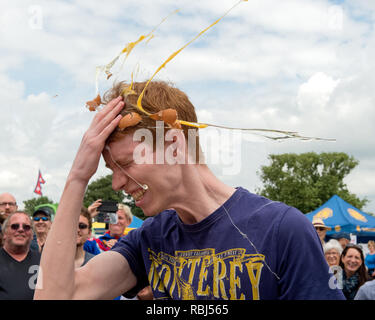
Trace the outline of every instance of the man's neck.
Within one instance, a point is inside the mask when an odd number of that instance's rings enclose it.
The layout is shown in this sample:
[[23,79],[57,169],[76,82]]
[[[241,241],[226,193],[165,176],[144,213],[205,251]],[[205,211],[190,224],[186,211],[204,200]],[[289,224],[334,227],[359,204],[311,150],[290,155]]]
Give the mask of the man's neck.
[[44,243],[46,239],[47,235],[47,233],[45,232],[36,232],[36,236],[38,240],[39,241]]
[[15,247],[4,245],[3,249],[8,253],[11,257],[19,262],[23,261],[27,256],[29,251],[29,248],[27,247]]
[[83,245],[78,245],[76,249],[75,260],[75,268],[76,268],[80,267],[83,263],[84,262],[85,252],[83,248]]
[[182,183],[182,185],[177,192],[177,197],[175,203],[172,207],[176,210],[180,218],[184,223],[189,224],[197,223],[207,217],[221,206],[232,196],[235,191],[233,187],[228,186],[222,182],[205,166],[201,166],[195,173],[192,172],[187,175]]

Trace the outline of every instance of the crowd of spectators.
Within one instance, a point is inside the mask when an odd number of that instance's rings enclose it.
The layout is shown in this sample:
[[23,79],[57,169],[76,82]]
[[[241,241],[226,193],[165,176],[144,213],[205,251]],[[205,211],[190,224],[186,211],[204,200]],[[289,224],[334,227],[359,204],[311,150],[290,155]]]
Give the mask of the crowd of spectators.
[[[9,193],[2,193],[0,199],[0,299],[32,299],[36,283],[41,254],[50,229],[53,223],[54,210],[47,206],[42,206],[35,210],[31,216],[23,211],[19,211],[15,197]],[[362,246],[352,243],[349,234],[343,233],[337,233],[333,238],[326,242],[326,232],[328,228],[320,218],[312,221],[322,245],[327,263],[336,279],[336,283],[343,292],[347,300],[375,300],[375,242],[372,240],[367,243],[369,251],[365,257]],[[132,221],[133,217],[130,208],[123,204],[118,204],[117,223],[108,225],[108,230],[102,235],[98,237],[92,234],[93,220],[98,213],[98,208],[102,201],[99,199],[87,208],[82,206],[77,229],[75,268],[83,267],[90,259],[104,251],[110,250],[121,237],[126,235],[126,231]],[[139,299],[153,299],[151,288],[146,287],[135,297]],[[116,299],[130,299],[124,294]]]
[[[53,223],[54,210],[47,205],[38,207],[31,216],[23,211],[19,211],[15,197],[9,193],[2,193],[0,197],[0,300],[32,300],[36,286],[40,260],[44,245],[47,239],[48,233]],[[117,219],[117,224],[109,224],[108,229],[103,235],[96,237],[92,235],[93,220],[97,213],[97,209],[102,200],[98,199],[88,208],[82,206],[77,229],[76,251],[74,268],[78,268],[83,266],[94,256],[110,249],[120,238],[126,234],[126,230],[132,221],[133,216],[129,207],[123,204],[118,204]],[[131,299],[141,299],[148,300],[153,298],[150,287],[146,287]],[[130,298],[121,295],[117,300]]]
[[339,233],[327,242],[325,241],[328,228],[321,219],[314,219],[312,222],[322,243],[325,257],[332,273],[337,279],[336,284],[342,290],[347,300],[371,300],[375,298],[375,274],[374,270],[375,264],[375,241],[369,241],[368,246],[370,252],[365,258],[362,246],[351,242],[350,234],[344,233]]

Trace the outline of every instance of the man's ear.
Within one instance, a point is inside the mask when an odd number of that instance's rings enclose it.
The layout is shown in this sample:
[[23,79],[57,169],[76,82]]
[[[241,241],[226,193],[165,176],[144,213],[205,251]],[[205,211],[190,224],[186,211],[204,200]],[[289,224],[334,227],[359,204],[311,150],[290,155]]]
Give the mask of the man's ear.
[[186,148],[187,146],[185,136],[183,130],[177,129],[171,129],[166,132],[165,137],[165,160],[166,164],[186,164]]

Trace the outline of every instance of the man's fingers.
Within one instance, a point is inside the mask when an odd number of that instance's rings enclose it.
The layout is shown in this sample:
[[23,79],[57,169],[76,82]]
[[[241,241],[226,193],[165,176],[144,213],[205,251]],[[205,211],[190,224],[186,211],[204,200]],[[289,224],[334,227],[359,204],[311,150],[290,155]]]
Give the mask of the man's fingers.
[[119,103],[123,101],[123,97],[121,96],[118,97],[112,100],[106,104],[102,110],[98,112],[97,113],[94,119],[98,120],[99,121],[103,119],[114,109],[119,106]]
[[109,110],[116,106],[121,100],[122,102],[123,97],[121,96],[120,96],[116,98],[111,100],[103,109],[102,111]]
[[[97,129],[99,133],[105,128],[114,120],[116,119],[115,117],[119,115],[120,112],[124,106],[124,102],[121,100],[115,99],[110,102],[111,104],[110,108],[107,108],[105,111],[104,109],[97,114],[97,118],[95,122]],[[112,104],[112,102],[116,102],[116,104]]]
[[111,121],[104,129],[102,129],[100,134],[99,135],[104,137],[105,141],[109,136],[113,131],[114,131],[116,127],[119,123],[122,118],[122,116],[120,113],[116,118]]
[[107,124],[113,120],[118,114],[119,116],[120,111],[121,111],[125,104],[124,102],[120,100],[114,107],[114,108],[109,111],[105,116],[104,120],[106,124]]

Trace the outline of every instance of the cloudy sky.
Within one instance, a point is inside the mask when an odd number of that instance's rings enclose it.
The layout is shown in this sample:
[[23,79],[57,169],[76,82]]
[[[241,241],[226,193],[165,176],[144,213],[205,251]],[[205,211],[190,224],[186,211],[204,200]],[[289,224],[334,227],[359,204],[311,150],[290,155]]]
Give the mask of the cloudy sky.
[[[336,143],[321,141],[306,142],[295,140],[277,142],[241,133],[209,128],[201,131],[203,144],[211,167],[220,178],[230,185],[243,186],[252,191],[262,186],[257,173],[261,165],[268,164],[267,157],[269,153],[338,151],[347,153],[361,162],[345,180],[350,191],[370,200],[364,211],[375,213],[375,61],[375,2],[371,0],[249,0],[238,5],[220,22],[184,50],[157,75],[157,79],[172,81],[177,87],[186,92],[196,108],[200,121],[236,127],[277,129],[297,131],[302,135],[337,139]],[[109,89],[114,80],[129,80],[132,71],[137,70],[136,80],[147,80],[168,56],[186,43],[235,4],[237,0],[205,1],[178,0],[133,1],[127,0],[35,0],[1,0],[0,5],[0,94],[1,101],[0,124],[0,192],[8,191],[15,195],[19,204],[36,196],[33,192],[40,169],[46,182],[42,187],[44,195],[58,202],[69,170],[82,136],[94,115],[84,107],[86,101],[95,97],[95,68],[111,61],[127,43],[137,40],[140,35],[149,33],[161,20],[175,10],[180,10],[158,27],[151,42],[139,44],[115,75],[107,81],[103,75],[98,85],[101,93]],[[94,179],[110,173],[102,163]]]

